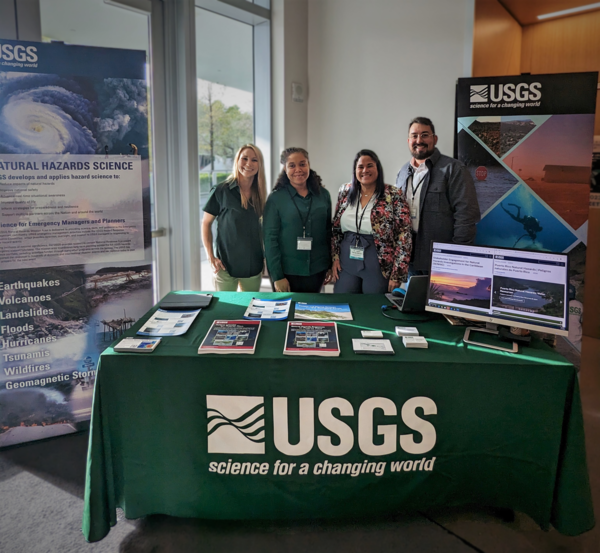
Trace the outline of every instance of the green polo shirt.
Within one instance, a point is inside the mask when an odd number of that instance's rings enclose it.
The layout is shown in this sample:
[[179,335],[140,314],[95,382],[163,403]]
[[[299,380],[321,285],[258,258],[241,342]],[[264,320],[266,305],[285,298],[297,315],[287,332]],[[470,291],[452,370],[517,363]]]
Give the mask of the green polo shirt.
[[259,218],[251,204],[247,209],[242,208],[240,191],[237,181],[222,183],[214,188],[203,210],[216,217],[217,221],[216,255],[223,263],[229,274],[236,278],[246,278],[254,276],[262,272],[263,268],[263,252],[260,223]]
[[[263,230],[265,245],[265,254],[270,275],[274,281],[283,279],[285,274],[307,276],[329,269],[331,265],[330,251],[331,237],[331,199],[329,193],[325,188],[321,188],[319,194],[308,193],[306,197],[299,195],[292,185],[288,184],[272,192],[267,200],[263,220]],[[303,236],[302,219],[306,220],[306,237],[312,237],[312,247],[310,251],[297,249],[297,238]]]

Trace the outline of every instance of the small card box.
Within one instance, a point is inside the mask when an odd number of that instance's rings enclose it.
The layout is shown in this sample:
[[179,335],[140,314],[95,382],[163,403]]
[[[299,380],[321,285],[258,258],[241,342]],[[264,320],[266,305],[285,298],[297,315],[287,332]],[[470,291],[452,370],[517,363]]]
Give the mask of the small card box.
[[417,328],[415,327],[396,326],[395,329],[396,334],[401,337],[406,336],[419,336],[419,332]]
[[403,336],[402,338],[404,346],[407,348],[428,348],[427,340],[423,337],[419,336]]
[[383,332],[381,331],[371,331],[363,330],[362,329],[361,334],[363,338],[383,338]]

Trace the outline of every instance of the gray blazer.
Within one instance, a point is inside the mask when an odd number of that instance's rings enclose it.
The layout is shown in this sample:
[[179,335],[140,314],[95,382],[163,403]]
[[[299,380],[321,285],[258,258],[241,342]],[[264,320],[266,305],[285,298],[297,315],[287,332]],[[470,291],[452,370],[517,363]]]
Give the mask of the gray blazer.
[[[476,235],[476,224],[480,219],[480,212],[473,179],[463,164],[453,158],[442,155],[436,147],[433,154],[425,161],[429,170],[421,186],[419,231],[413,238],[413,251],[411,263],[414,269],[428,271],[430,265],[431,241],[467,244],[473,243]],[[406,196],[408,179],[413,170],[410,162],[402,167],[397,176],[396,185]]]

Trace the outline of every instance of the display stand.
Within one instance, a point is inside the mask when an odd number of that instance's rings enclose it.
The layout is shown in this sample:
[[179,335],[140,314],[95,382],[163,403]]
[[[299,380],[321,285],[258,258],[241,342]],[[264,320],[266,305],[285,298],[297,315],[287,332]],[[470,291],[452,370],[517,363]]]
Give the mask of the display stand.
[[480,332],[499,336],[501,332],[497,325],[487,323],[486,328],[478,327],[467,327],[463,338],[463,342],[469,344],[512,353],[518,353],[518,343],[515,341],[512,342],[512,347],[508,347],[500,345],[489,344],[475,341],[470,339],[471,332]]

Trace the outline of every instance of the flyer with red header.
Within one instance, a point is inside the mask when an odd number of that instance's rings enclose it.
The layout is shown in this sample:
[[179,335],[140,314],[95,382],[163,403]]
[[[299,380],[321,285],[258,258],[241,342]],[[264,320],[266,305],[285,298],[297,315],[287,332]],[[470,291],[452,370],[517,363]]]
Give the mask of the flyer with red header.
[[261,321],[247,320],[215,320],[201,345],[198,350],[199,354],[209,353],[228,354],[254,354],[261,324]]
[[296,322],[290,321],[287,328],[286,339],[283,353],[287,355],[339,356],[340,354],[336,322]]

